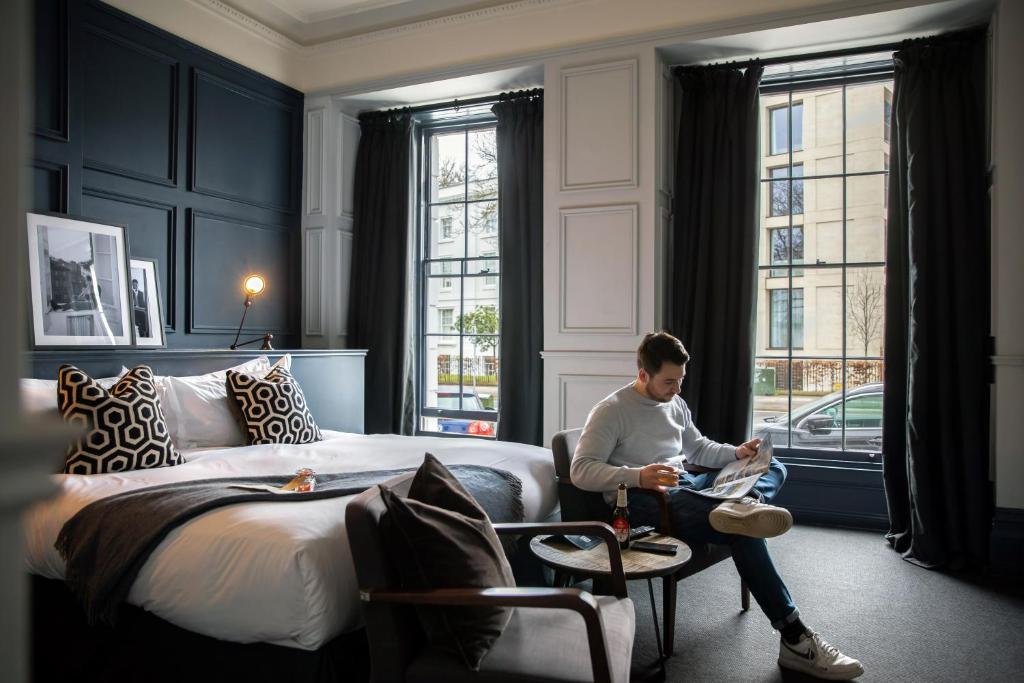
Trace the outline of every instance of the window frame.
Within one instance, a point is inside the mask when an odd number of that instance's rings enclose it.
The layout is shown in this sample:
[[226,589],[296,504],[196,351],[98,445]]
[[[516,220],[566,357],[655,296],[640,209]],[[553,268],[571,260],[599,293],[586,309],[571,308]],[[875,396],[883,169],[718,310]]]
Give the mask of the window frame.
[[[877,62],[865,66],[871,67],[870,73],[830,77],[827,82],[777,79],[761,82],[760,95],[789,94],[789,102],[767,108],[769,137],[765,158],[759,159],[759,166],[766,167],[767,175],[760,179],[759,186],[763,190],[765,183],[781,182],[771,176],[771,169],[795,166],[794,155],[797,150],[793,149],[790,123],[790,149],[773,154],[772,115],[775,111],[804,103],[800,93],[817,91],[825,87],[837,86],[842,88],[842,173],[834,174],[802,176],[801,181],[840,177],[843,182],[842,205],[843,260],[839,263],[816,264],[794,264],[791,257],[790,263],[783,265],[771,264],[771,245],[769,245],[769,263],[758,265],[758,271],[769,270],[768,278],[775,276],[771,271],[786,270],[789,281],[786,288],[789,292],[806,287],[794,287],[795,271],[819,268],[842,269],[842,303],[845,321],[848,291],[847,273],[850,269],[885,268],[885,261],[862,261],[852,262],[847,260],[848,201],[847,186],[849,178],[860,176],[883,175],[887,184],[889,170],[862,172],[848,172],[847,90],[850,86],[873,83],[890,83],[894,77],[894,65],[890,62],[881,69]],[[782,444],[774,444],[775,453],[783,462],[803,466],[880,472],[885,454],[846,450],[846,422],[844,414],[841,444],[845,447],[839,450],[790,447],[790,437]],[[798,347],[771,347],[771,301],[768,305],[768,344],[765,349],[774,353],[761,354],[755,353],[752,360],[784,360],[790,374],[795,360],[837,360],[842,362],[842,393],[840,399],[844,408],[847,395],[847,361],[851,359],[847,342],[848,324],[842,324],[842,355],[837,357],[817,355],[812,357],[792,352]],[[805,224],[795,225],[793,221],[792,204],[793,199],[792,184],[794,177],[790,176],[788,224],[779,226],[760,225],[758,229],[805,229]],[[791,380],[788,376],[786,383],[787,415],[793,415]],[[767,163],[768,157],[778,157],[784,154],[788,155],[787,164]],[[769,185],[767,218],[780,218],[771,214],[771,185]],[[855,356],[855,360],[882,360],[883,357]],[[793,318],[792,302],[794,297],[789,296],[789,320]],[[883,200],[883,208],[888,209],[887,195]],[[779,350],[786,350],[786,356],[778,356]]]
[[[798,100],[782,105],[777,105],[768,109],[768,145],[767,156],[778,156],[803,151],[803,138],[802,134],[803,112],[803,100]],[[776,142],[775,127],[775,113],[781,110],[787,110],[791,111],[794,106],[800,106],[801,133],[799,147],[793,147],[793,132],[792,117],[791,113],[786,115],[786,121],[787,125],[786,130],[787,139],[785,148],[780,151],[776,151],[775,140]]]
[[[497,202],[500,216],[500,191],[494,197],[472,200],[467,198],[468,181],[461,201],[431,202],[430,136],[450,132],[464,132],[467,144],[471,131],[496,128],[497,120],[490,112],[452,119],[432,120],[427,117],[414,121],[417,163],[415,185],[416,189],[415,260],[416,285],[414,290],[416,350],[415,357],[416,375],[415,389],[416,405],[414,433],[447,438],[479,438],[494,440],[497,428],[488,435],[423,430],[421,421],[423,417],[483,421],[498,424],[498,410],[472,410],[432,407],[426,405],[427,372],[434,370],[427,363],[427,337],[455,338],[459,359],[464,357],[466,337],[493,337],[500,340],[500,334],[466,334],[457,329],[451,334],[428,332],[426,299],[429,279],[440,279],[443,287],[444,279],[459,280],[459,308],[465,313],[466,279],[490,277],[499,279],[496,288],[500,288],[500,265],[497,273],[482,274],[476,265],[488,260],[481,256],[469,256],[467,251],[469,235],[468,219],[471,205],[486,202]],[[430,258],[430,233],[431,209],[435,206],[462,204],[464,213],[462,238],[465,242],[462,257]],[[455,263],[452,273],[430,274],[430,268],[433,263]],[[466,391],[472,391],[472,385],[466,385],[460,370],[457,392],[462,403]],[[495,219],[496,229],[486,233],[500,243],[500,220]],[[447,242],[455,241],[459,236],[453,234]],[[497,372],[500,387],[500,359]],[[500,253],[491,258],[500,260]]]

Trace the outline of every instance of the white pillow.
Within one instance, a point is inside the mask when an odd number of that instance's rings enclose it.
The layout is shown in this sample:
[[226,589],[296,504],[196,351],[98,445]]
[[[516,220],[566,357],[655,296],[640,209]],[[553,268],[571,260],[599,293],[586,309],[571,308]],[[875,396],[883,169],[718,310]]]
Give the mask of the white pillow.
[[234,367],[197,376],[181,377],[159,375],[156,379],[157,389],[171,437],[178,449],[208,447],[225,447],[246,445],[247,441],[227,393],[226,378],[228,369],[263,378],[275,364],[290,368],[291,358],[287,353],[272,365],[265,355]]
[[[58,381],[29,378],[20,378],[20,397],[22,412],[26,414],[54,411],[58,410]],[[104,378],[96,380],[104,389],[109,389],[127,372],[127,368],[122,367],[117,376]]]

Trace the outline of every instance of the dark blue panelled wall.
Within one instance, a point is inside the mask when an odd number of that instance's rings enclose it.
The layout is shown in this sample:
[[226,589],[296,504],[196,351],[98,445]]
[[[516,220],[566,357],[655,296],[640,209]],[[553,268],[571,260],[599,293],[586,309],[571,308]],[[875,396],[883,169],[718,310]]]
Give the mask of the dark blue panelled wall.
[[32,167],[34,209],[127,225],[131,256],[157,259],[169,348],[226,347],[232,340],[242,312],[242,275],[255,271],[267,276],[268,288],[251,309],[245,323],[248,337],[273,332],[277,348],[299,347],[301,134],[303,94],[99,2],[68,0],[36,0],[35,140]]

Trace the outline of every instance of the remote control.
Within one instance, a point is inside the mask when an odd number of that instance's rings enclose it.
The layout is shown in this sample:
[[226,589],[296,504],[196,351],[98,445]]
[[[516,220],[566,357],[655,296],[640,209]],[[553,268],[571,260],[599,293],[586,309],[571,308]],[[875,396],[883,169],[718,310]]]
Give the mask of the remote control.
[[629,533],[629,540],[633,541],[648,535],[656,529],[652,526],[639,526],[631,529]]
[[643,541],[638,541],[630,545],[630,548],[638,551],[669,555],[674,555],[678,552],[676,545],[658,543]]

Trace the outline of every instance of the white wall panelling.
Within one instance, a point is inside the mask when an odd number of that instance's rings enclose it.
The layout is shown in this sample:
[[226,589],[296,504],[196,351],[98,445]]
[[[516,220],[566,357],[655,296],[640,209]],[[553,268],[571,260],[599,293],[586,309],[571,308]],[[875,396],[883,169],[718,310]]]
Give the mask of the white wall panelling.
[[545,61],[545,170],[544,277],[545,281],[544,422],[546,439],[563,427],[580,426],[595,402],[635,377],[635,350],[641,335],[654,327],[658,285],[656,170],[656,98],[660,83],[654,45],[634,49],[605,49],[579,53]]
[[306,120],[303,190],[306,205],[302,220],[303,242],[303,345],[315,348],[345,348],[345,318],[347,314],[353,222],[353,174],[359,134],[358,120],[343,112],[335,99],[325,97],[307,98],[305,105]]
[[354,174],[356,159],[356,154],[360,132],[358,119],[340,111],[337,118],[338,131],[337,138],[337,180],[336,189],[338,194],[336,203],[338,217],[352,217],[353,213],[354,191]]
[[591,409],[596,403],[634,379],[633,375],[596,375],[565,373],[558,375],[558,403],[559,415],[558,430],[582,427]]
[[338,256],[336,263],[338,267],[340,295],[337,299],[337,316],[338,324],[336,328],[340,343],[343,347],[347,333],[347,319],[349,307],[350,281],[349,276],[351,269],[353,236],[350,225],[348,232],[340,227],[337,231]]
[[304,313],[304,334],[311,336],[320,336],[324,334],[324,325],[326,316],[324,303],[326,294],[329,290],[322,286],[326,278],[325,269],[325,260],[324,241],[325,232],[323,228],[314,228],[304,231],[305,244],[304,295],[305,306]]
[[305,137],[306,141],[306,184],[306,214],[311,215],[324,214],[322,201],[325,194],[324,149],[324,117],[325,109],[321,108],[307,110],[306,115]]
[[635,352],[629,351],[624,352],[564,351],[544,351],[542,355],[544,362],[544,399],[545,412],[544,439],[547,444],[555,432],[564,429],[582,427],[590,411],[598,401],[636,378]]
[[635,204],[626,205],[561,209],[560,214],[560,236],[558,248],[561,255],[558,304],[560,325],[559,330],[562,334],[622,334],[633,336],[637,334],[637,296],[638,210]]
[[634,188],[638,185],[639,155],[637,142],[638,132],[638,60],[630,60],[568,68],[561,71],[563,102],[561,121],[561,190]]

